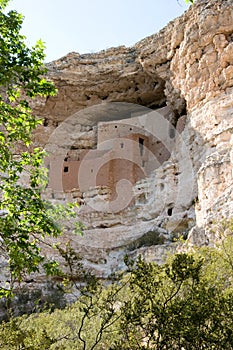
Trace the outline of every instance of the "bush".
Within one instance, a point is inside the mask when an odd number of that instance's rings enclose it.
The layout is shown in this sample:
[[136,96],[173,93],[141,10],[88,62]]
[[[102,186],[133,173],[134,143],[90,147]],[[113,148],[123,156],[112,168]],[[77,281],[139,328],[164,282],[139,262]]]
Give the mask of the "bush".
[[125,259],[128,269],[111,284],[105,285],[91,276],[86,286],[81,289],[81,295],[78,301],[62,310],[48,311],[26,317],[12,318],[9,323],[2,323],[0,327],[1,336],[0,343],[1,349],[81,349],[85,350],[100,349],[122,349],[127,350],[150,349],[161,350],[174,349],[191,350],[202,349],[229,350],[233,348],[233,266],[232,261],[233,251],[232,222],[227,224],[228,236],[222,238],[215,248],[205,247],[191,253],[181,253],[172,255],[164,265],[160,266],[155,263],[147,263],[140,258],[135,262]]

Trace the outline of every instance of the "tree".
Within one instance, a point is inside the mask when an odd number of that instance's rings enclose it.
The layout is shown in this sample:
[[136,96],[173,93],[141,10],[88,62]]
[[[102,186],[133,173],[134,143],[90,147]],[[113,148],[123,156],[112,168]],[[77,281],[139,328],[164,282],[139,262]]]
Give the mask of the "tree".
[[131,276],[130,283],[131,297],[122,307],[121,327],[123,336],[116,344],[115,349],[153,349],[158,350],[177,349],[181,350],[208,349],[233,349],[233,270],[232,266],[233,242],[233,221],[229,220],[216,226],[221,240],[214,248],[204,247],[191,254],[183,253],[172,256],[165,265],[159,266],[153,263],[147,263],[140,258],[135,265],[130,266]]
[[[56,236],[62,232],[52,217],[53,208],[51,204],[41,199],[41,191],[45,183],[45,171],[42,166],[44,151],[32,145],[32,132],[41,122],[31,113],[30,102],[37,96],[50,96],[55,94],[56,90],[53,84],[44,78],[46,71],[43,61],[45,56],[43,43],[39,40],[33,48],[28,48],[25,43],[25,37],[20,34],[23,19],[22,15],[13,10],[7,13],[6,8],[9,0],[0,0],[0,126],[0,172],[1,176],[0,185],[1,200],[0,207],[0,228],[1,254],[5,254],[9,264],[10,274],[9,284],[0,286],[0,296],[6,296],[11,293],[14,281],[21,281],[24,274],[38,271],[41,263],[47,271],[51,273],[57,269],[57,262],[46,262],[40,248],[39,241],[43,239],[45,235]],[[23,184],[20,180],[23,175],[27,180]]]
[[[56,262],[46,262],[40,248],[39,241],[44,239],[45,235],[57,236],[62,232],[55,221],[53,215],[55,211],[53,206],[48,202],[41,199],[41,191],[45,183],[45,170],[41,167],[43,159],[43,150],[34,147],[31,140],[33,130],[41,123],[31,112],[30,101],[37,96],[55,95],[56,91],[53,84],[45,79],[46,69],[43,63],[44,57],[44,44],[39,40],[33,48],[28,48],[25,43],[25,38],[20,33],[23,16],[15,11],[6,12],[6,6],[10,0],[0,0],[0,121],[1,125],[0,132],[0,172],[1,176],[0,187],[1,194],[0,213],[0,229],[1,251],[8,259],[10,271],[10,282],[8,286],[4,285],[0,286],[0,295],[6,295],[11,292],[14,281],[21,281],[25,273],[37,272],[41,263],[48,273],[56,273],[58,266]],[[21,184],[20,178],[27,173],[28,183]]]
[[[1,349],[18,349],[19,345],[25,349],[67,349],[99,350],[103,349],[132,350],[136,349],[143,350],[149,349],[160,350],[176,349],[181,350],[213,350],[231,350],[233,346],[233,273],[231,261],[233,252],[233,237],[228,237],[224,244],[220,243],[216,248],[204,247],[192,253],[181,253],[171,256],[165,264],[160,266],[153,262],[147,263],[141,257],[135,262],[126,259],[128,270],[124,272],[120,279],[116,278],[115,283],[107,284],[97,280],[83,270],[84,276],[88,283],[81,290],[80,296],[77,302],[63,310],[56,310],[52,313],[45,312],[27,317],[21,317],[0,325],[1,338],[0,343]],[[62,253],[68,256],[68,264],[74,262],[76,267],[70,276],[72,280],[81,267],[72,250],[68,247],[67,251]]]

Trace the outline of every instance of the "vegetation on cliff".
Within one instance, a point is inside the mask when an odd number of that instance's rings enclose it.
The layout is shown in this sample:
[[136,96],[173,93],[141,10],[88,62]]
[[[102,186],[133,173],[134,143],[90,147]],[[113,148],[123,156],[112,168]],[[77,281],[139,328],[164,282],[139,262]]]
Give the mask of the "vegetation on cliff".
[[[21,281],[23,276],[39,270],[39,266],[43,265],[47,273],[57,272],[57,263],[53,261],[47,262],[41,251],[39,242],[43,240],[44,235],[57,236],[62,232],[55,222],[53,215],[56,211],[49,202],[42,200],[40,195],[45,183],[45,171],[42,166],[44,150],[34,147],[31,141],[32,132],[41,122],[31,113],[30,101],[37,96],[53,96],[56,92],[53,84],[44,78],[46,71],[44,64],[44,44],[39,40],[31,50],[25,43],[25,38],[20,33],[23,16],[15,11],[7,12],[6,7],[9,0],[0,0],[0,120],[1,124],[0,135],[0,154],[1,158],[0,165],[1,180],[0,189],[1,193],[0,214],[0,227],[1,249],[9,263],[10,271],[9,283],[0,286],[0,295],[5,296],[11,294],[14,281]],[[26,181],[20,182],[20,178]],[[59,216],[61,212],[59,208]]]
[[[70,249],[69,253],[60,250],[70,268],[71,273],[62,275],[64,288],[72,287],[77,278],[85,279],[86,285],[80,289],[80,298],[76,303],[63,310],[47,311],[12,319],[0,325],[0,349],[35,349],[144,349],[233,349],[233,259],[232,221],[219,230],[221,238],[218,246],[214,248],[207,247],[187,253],[180,253],[169,257],[166,263],[161,266],[152,262],[148,263],[139,258],[136,263],[125,259],[127,270],[119,276],[113,276],[114,283],[107,285],[99,281],[83,269],[76,254]],[[19,35],[22,17],[13,11],[8,14],[1,10],[0,65],[0,81],[2,88],[0,105],[2,129],[0,133],[1,153],[0,169],[2,174],[1,189],[2,197],[0,223],[1,242],[3,251],[9,259],[11,276],[10,285],[1,288],[2,296],[10,293],[14,280],[21,280],[24,274],[36,271],[42,263],[48,273],[58,272],[56,262],[46,262],[37,243],[46,234],[56,236],[61,232],[51,217],[51,205],[41,199],[40,192],[43,185],[44,174],[40,167],[42,159],[42,150],[32,148],[31,133],[39,122],[30,114],[29,100],[35,96],[55,93],[53,85],[42,78],[45,71],[43,64],[43,48],[40,42],[31,50],[25,46],[23,37]],[[20,185],[20,176],[26,172],[29,180],[26,185]],[[1,9],[9,2],[0,0]]]
[[[25,38],[20,33],[23,17],[15,11],[6,12],[7,0],[0,0],[0,125],[0,171],[1,175],[0,190],[1,194],[0,211],[0,228],[1,254],[8,260],[10,276],[8,282],[0,286],[0,296],[10,296],[15,279],[19,282],[25,274],[37,271],[42,263],[47,273],[51,273],[56,267],[55,261],[46,261],[40,250],[39,242],[46,235],[57,236],[60,232],[51,215],[52,204],[41,199],[41,190],[45,183],[45,171],[41,166],[43,158],[43,150],[34,147],[31,141],[32,132],[40,122],[31,112],[30,101],[37,96],[50,96],[56,93],[53,83],[47,81],[44,77],[46,70],[43,63],[44,57],[44,44],[39,40],[32,49],[28,48],[25,43]],[[21,178],[25,181],[20,182]]]
[[0,327],[1,336],[0,343],[1,349],[70,349],[90,350],[95,349],[123,349],[138,350],[153,349],[157,350],[176,349],[191,350],[201,349],[230,350],[233,346],[233,238],[233,221],[220,225],[219,231],[221,238],[217,247],[206,247],[195,249],[188,253],[180,253],[170,256],[164,265],[144,261],[140,258],[134,263],[126,258],[127,270],[110,285],[104,284],[89,275],[87,286],[82,288],[80,297],[77,302],[63,310],[48,311],[18,318],[13,318],[7,323],[3,323]]

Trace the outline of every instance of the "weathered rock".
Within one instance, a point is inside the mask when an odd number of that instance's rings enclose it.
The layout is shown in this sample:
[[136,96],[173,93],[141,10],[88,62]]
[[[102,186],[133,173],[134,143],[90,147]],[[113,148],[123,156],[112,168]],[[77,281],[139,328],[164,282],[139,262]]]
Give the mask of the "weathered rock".
[[[165,162],[147,178],[136,184],[133,191],[134,205],[117,213],[108,213],[94,210],[86,204],[95,197],[90,193],[85,195],[83,199],[87,206],[81,207],[80,217],[86,225],[87,230],[84,235],[85,244],[89,246],[88,240],[95,245],[113,249],[124,244],[120,239],[123,231],[125,240],[129,239],[129,229],[133,231],[136,238],[140,230],[138,225],[145,221],[145,229],[139,234],[144,234],[155,224],[170,232],[187,232],[196,223],[198,227],[204,227],[211,222],[213,217],[220,218],[232,215],[232,198],[225,195],[232,187],[232,111],[232,52],[233,14],[232,1],[199,1],[181,17],[176,19],[158,33],[142,40],[130,49],[123,47],[111,49],[95,54],[81,55],[72,53],[48,65],[50,78],[54,81],[59,91],[58,96],[37,104],[35,110],[38,114],[45,117],[44,133],[39,133],[42,144],[47,142],[48,137],[57,125],[75,113],[77,117],[73,119],[72,128],[77,128],[78,137],[75,148],[94,148],[97,143],[95,129],[98,121],[106,120],[106,113],[100,110],[98,115],[88,116],[89,124],[80,117],[80,110],[100,103],[117,102],[136,103],[146,107],[157,108],[165,104],[172,108],[176,117],[170,119],[172,124],[177,126],[176,144],[169,160]],[[105,236],[106,232],[118,232],[118,239],[110,244]],[[225,197],[224,210],[214,203],[223,202]],[[187,117],[179,117],[184,111],[187,104]],[[92,229],[101,231],[95,232],[88,238]],[[58,136],[56,148],[60,140]]]
[[[130,206],[114,212],[96,209],[92,204],[107,201],[109,195],[106,188],[95,188],[82,194],[78,188],[66,193],[50,189],[46,195],[53,195],[53,201],[75,200],[81,204],[79,216],[86,226],[83,237],[78,237],[69,232],[63,237],[64,242],[70,240],[74,248],[85,257],[85,263],[93,268],[98,275],[105,277],[115,270],[123,266],[123,255],[128,252],[133,255],[142,252],[144,256],[161,262],[165,250],[174,247],[168,243],[172,236],[180,234],[189,235],[189,239],[198,244],[208,241],[208,227],[213,220],[232,217],[233,211],[232,185],[233,141],[232,131],[233,127],[233,0],[199,0],[182,16],[174,20],[158,33],[142,40],[130,48],[123,47],[113,48],[94,54],[81,55],[77,53],[71,53],[64,57],[48,64],[48,77],[53,80],[58,90],[58,96],[34,101],[34,113],[44,118],[44,124],[35,132],[35,143],[45,147],[54,155],[60,155],[62,163],[67,154],[71,158],[81,150],[98,148],[98,123],[125,120],[133,115],[142,115],[148,112],[148,108],[156,110],[176,128],[175,134],[170,127],[170,139],[173,139],[169,157],[161,161],[160,166],[132,186],[132,199]],[[158,231],[162,246],[146,247],[149,243],[143,240],[152,232],[156,232],[150,242],[158,242]],[[111,107],[111,102],[121,102],[121,109]],[[158,114],[154,119],[153,129],[159,127]],[[168,148],[168,139],[163,141]]]

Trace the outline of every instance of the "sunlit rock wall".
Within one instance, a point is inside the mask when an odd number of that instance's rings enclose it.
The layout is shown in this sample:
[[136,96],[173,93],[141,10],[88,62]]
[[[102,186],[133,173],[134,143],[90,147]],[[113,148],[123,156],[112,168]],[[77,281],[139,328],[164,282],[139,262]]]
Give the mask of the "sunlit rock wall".
[[[95,208],[98,202],[108,201],[108,190],[104,188],[94,188],[81,194],[78,189],[62,194],[62,187],[58,190],[48,189],[47,195],[55,201],[77,200],[81,205],[78,217],[85,225],[84,235],[80,237],[73,235],[71,231],[63,236],[63,242],[70,240],[77,251],[84,256],[85,262],[103,277],[123,266],[123,256],[128,253],[134,256],[139,252],[151,259],[161,262],[165,251],[172,249],[174,237],[181,234],[189,237],[190,241],[205,244],[211,239],[209,227],[216,220],[231,217],[233,212],[232,183],[233,105],[233,0],[199,0],[182,16],[171,22],[158,33],[142,40],[130,48],[123,47],[113,48],[94,54],[81,55],[72,53],[48,65],[48,77],[53,80],[58,90],[58,95],[44,100],[37,100],[34,104],[34,112],[44,119],[44,125],[39,128],[35,135],[35,142],[47,148],[51,154],[58,154],[65,157],[67,150],[71,153],[79,150],[97,148],[97,130],[99,122],[123,121],[133,115],[142,115],[148,113],[148,109],[155,111],[154,126],[160,125],[159,114],[176,130],[169,159],[161,162],[159,167],[135,184],[132,189],[132,200],[130,205],[115,211]],[[119,114],[110,104],[117,102],[125,105]]]

